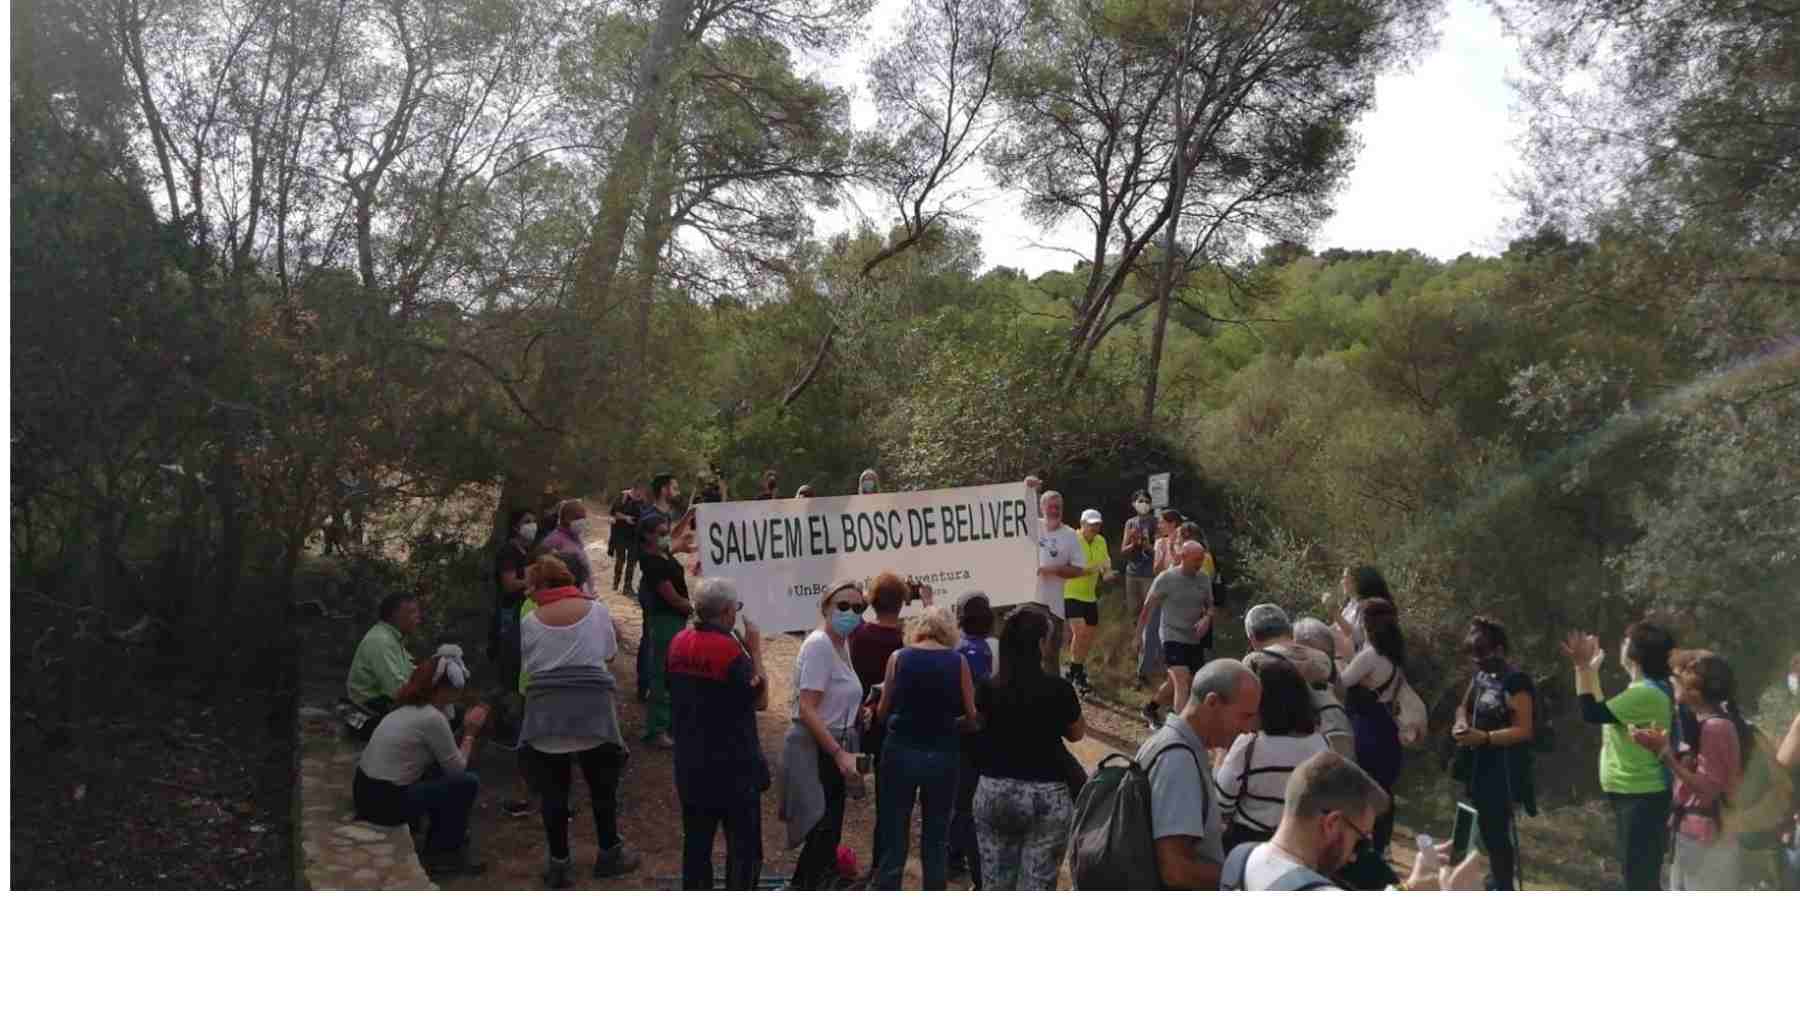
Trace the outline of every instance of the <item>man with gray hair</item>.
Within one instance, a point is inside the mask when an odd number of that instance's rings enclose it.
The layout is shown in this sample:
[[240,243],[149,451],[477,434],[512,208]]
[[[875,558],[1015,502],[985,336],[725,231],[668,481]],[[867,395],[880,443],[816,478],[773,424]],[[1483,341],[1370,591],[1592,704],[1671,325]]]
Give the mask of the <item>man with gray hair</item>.
[[1147,772],[1151,789],[1151,827],[1159,876],[1165,889],[1217,889],[1225,856],[1223,849],[1223,819],[1208,760],[1210,748],[1228,748],[1238,735],[1256,730],[1262,689],[1255,675],[1239,661],[1220,658],[1202,667],[1193,679],[1182,710],[1169,716],[1163,727],[1139,748],[1134,761]]
[[[1066,581],[1099,571],[1101,566],[1089,567],[1086,562],[1086,553],[1078,533],[1063,522],[1063,498],[1057,491],[1046,491],[1039,497],[1042,519],[1038,540],[1039,557],[1036,605],[1041,607],[1053,621],[1052,653],[1045,657],[1046,671],[1061,673],[1060,655],[1064,636],[1067,629],[1064,590]],[[1084,675],[1077,689],[1087,689]]]
[[1296,641],[1293,628],[1285,611],[1272,602],[1253,606],[1245,616],[1245,630],[1252,652],[1243,659],[1247,665],[1257,653],[1278,656],[1292,663],[1307,683],[1319,722],[1319,730],[1333,751],[1345,757],[1354,759],[1355,747],[1353,730],[1345,709],[1335,696],[1330,685],[1335,669],[1333,660],[1326,654]]
[[676,635],[669,648],[666,665],[672,704],[675,778],[683,825],[682,889],[713,888],[712,848],[717,831],[722,825],[727,839],[726,889],[755,890],[762,866],[761,793],[771,785],[771,773],[760,746],[755,715],[768,707],[768,681],[763,667],[760,630],[745,618],[745,638],[741,643],[732,632],[742,608],[734,582],[719,577],[701,582],[691,599],[696,623]]

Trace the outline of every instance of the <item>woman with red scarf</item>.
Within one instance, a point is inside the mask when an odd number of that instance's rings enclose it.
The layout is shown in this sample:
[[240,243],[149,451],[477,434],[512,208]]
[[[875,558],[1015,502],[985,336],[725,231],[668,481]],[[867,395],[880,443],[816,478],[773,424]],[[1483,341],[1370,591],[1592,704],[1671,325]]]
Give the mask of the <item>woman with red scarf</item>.
[[528,568],[535,609],[520,622],[524,668],[531,673],[521,734],[521,757],[542,800],[542,816],[550,856],[544,882],[552,890],[570,885],[569,796],[574,766],[579,765],[590,790],[599,851],[594,868],[596,879],[623,875],[637,869],[641,860],[627,850],[618,830],[617,787],[629,755],[619,728],[614,700],[616,683],[607,666],[617,652],[617,634],[606,606],[584,595],[567,565],[555,557],[545,557]]

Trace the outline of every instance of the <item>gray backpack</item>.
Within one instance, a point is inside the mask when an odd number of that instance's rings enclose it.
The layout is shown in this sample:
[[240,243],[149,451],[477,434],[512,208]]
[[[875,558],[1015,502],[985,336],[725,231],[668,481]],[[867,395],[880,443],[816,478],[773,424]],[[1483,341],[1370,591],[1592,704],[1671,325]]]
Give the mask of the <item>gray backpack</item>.
[[[1244,891],[1244,878],[1248,860],[1252,852],[1262,842],[1245,842],[1232,850],[1223,867],[1219,887],[1221,891]],[[1266,890],[1271,891],[1307,891],[1333,888],[1335,884],[1331,880],[1312,869],[1303,866],[1291,870],[1279,877]]]

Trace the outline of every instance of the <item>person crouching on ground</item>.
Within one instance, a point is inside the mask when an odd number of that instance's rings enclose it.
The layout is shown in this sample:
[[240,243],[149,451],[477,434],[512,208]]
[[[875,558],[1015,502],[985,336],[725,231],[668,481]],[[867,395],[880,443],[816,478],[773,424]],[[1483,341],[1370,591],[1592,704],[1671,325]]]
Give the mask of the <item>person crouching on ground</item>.
[[[1375,780],[1349,760],[1331,751],[1322,751],[1296,767],[1287,781],[1281,820],[1271,841],[1242,843],[1229,854],[1220,888],[1227,890],[1272,891],[1342,890],[1346,887],[1334,878],[1337,871],[1356,862],[1358,856],[1372,854],[1372,827],[1391,803],[1390,796]],[[1421,853],[1408,880],[1398,890],[1478,890],[1481,869],[1474,853],[1455,870],[1426,871],[1437,864]]]
[[758,738],[756,714],[768,707],[768,685],[761,658],[761,633],[748,619],[742,645],[732,633],[741,608],[736,585],[727,579],[710,579],[700,583],[692,599],[697,625],[679,632],[669,648],[667,666],[673,705],[676,786],[683,827],[682,889],[711,890],[714,884],[712,861],[713,840],[722,824],[727,842],[726,889],[755,890],[762,868],[761,795],[771,784],[770,772]]
[[429,826],[420,860],[432,879],[479,874],[486,866],[470,857],[467,842],[469,818],[479,787],[479,777],[467,768],[477,738],[489,712],[485,705],[477,705],[464,717],[462,742],[458,745],[445,711],[466,683],[467,673],[458,646],[446,645],[416,666],[394,697],[394,705],[376,727],[357,764],[353,785],[353,800],[357,818],[380,825],[406,824],[429,815]]
[[554,557],[541,559],[529,567],[537,608],[520,622],[524,666],[531,674],[521,735],[521,759],[532,768],[530,779],[542,797],[541,809],[549,856],[544,882],[549,889],[565,888],[570,882],[569,799],[573,767],[579,765],[590,790],[599,853],[593,870],[596,878],[616,877],[637,869],[641,859],[630,853],[618,831],[617,806],[618,785],[629,755],[620,731],[615,706],[616,681],[606,667],[617,653],[616,630],[606,606],[583,595],[566,563]]
[[861,796],[861,778],[857,764],[862,687],[851,664],[846,640],[861,624],[867,601],[858,581],[840,581],[820,597],[821,625],[804,639],[796,661],[793,721],[784,740],[780,816],[787,826],[787,847],[802,847],[791,876],[792,890],[826,889],[833,880],[842,833],[846,798],[853,783]]

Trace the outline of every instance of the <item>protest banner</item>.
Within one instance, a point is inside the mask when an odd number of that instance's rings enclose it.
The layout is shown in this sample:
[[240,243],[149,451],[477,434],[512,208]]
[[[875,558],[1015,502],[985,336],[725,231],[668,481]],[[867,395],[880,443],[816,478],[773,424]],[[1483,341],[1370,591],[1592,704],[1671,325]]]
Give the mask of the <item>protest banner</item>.
[[964,590],[984,590],[995,606],[1029,601],[1036,595],[1038,517],[1023,482],[909,493],[699,504],[696,526],[703,577],[727,577],[736,583],[746,616],[766,630],[808,630],[819,624],[818,596],[840,580],[864,580],[885,570],[931,586],[947,608]]

